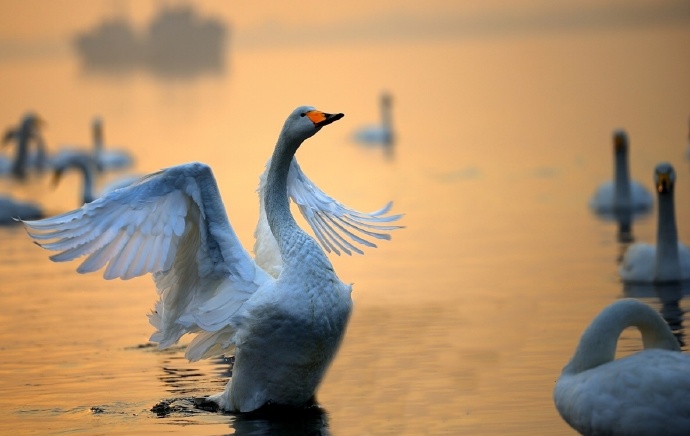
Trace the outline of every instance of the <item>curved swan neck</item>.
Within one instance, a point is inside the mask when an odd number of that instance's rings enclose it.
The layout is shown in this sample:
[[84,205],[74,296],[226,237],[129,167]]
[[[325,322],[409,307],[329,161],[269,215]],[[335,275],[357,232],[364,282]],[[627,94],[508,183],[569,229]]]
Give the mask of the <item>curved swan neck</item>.
[[627,153],[627,149],[618,150],[616,149],[614,163],[614,173],[615,177],[614,186],[614,208],[619,209],[625,209],[631,207],[631,193],[628,158]]
[[636,300],[621,300],[605,308],[592,322],[582,335],[574,356],[564,369],[563,373],[576,374],[614,360],[618,339],[621,333],[625,328],[633,326],[640,330],[645,349],[652,348],[680,351],[678,343],[664,319],[650,307]]
[[657,235],[657,252],[655,270],[655,281],[672,281],[677,280],[680,276],[680,265],[678,247],[678,236],[675,215],[675,209],[673,195],[673,190],[658,194],[658,212]]
[[303,141],[291,136],[284,128],[280,135],[272,157],[266,181],[264,203],[268,224],[277,242],[284,259],[290,257],[284,255],[289,248],[288,244],[289,240],[288,236],[296,232],[302,232],[291,213],[287,191],[287,178],[292,158]]

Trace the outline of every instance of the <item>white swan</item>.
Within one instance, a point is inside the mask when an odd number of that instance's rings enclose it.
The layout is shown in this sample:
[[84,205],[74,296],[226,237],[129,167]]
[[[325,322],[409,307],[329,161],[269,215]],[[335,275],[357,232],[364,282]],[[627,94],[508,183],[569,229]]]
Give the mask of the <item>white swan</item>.
[[[262,260],[254,261],[241,245],[228,220],[213,174],[208,166],[198,163],[177,166],[147,176],[129,187],[115,191],[69,213],[39,221],[25,222],[29,235],[46,249],[59,251],[51,260],[64,261],[87,256],[78,269],[82,273],[98,270],[106,265],[104,277],[126,279],[152,272],[161,298],[149,318],[157,330],[151,338],[164,348],[174,344],[186,333],[196,333],[185,354],[191,360],[235,352],[233,375],[224,392],[209,398],[226,411],[249,412],[269,403],[300,407],[312,401],[316,390],[342,339],[351,309],[351,287],[338,279],[329,260],[316,241],[299,228],[290,211],[288,195],[293,158],[299,146],[323,127],[341,118],[342,114],[330,115],[303,105],[289,115],[280,133],[261,192],[265,220],[278,248],[281,264],[277,279],[261,268]],[[325,218],[329,231],[338,232],[337,219],[357,223],[365,214],[348,215],[351,211],[334,201],[317,189],[314,195],[309,194],[309,184],[297,189],[310,201],[301,205],[313,215]],[[385,216],[371,216],[372,221],[387,224]]]
[[374,145],[383,145],[390,154],[394,141],[394,135],[392,123],[392,117],[391,113],[392,99],[388,93],[383,93],[380,98],[380,106],[381,124],[364,126],[354,132],[354,137],[355,141],[365,144]]
[[[104,143],[103,134],[103,123],[101,117],[94,117],[92,124],[92,155],[98,172],[102,172],[108,170],[117,170],[129,168],[133,165],[134,158],[127,150],[110,147],[106,148]],[[63,146],[55,155],[54,160],[60,161],[64,161],[74,154],[81,155],[86,151],[83,148],[75,146]]]
[[84,203],[89,203],[93,201],[98,197],[106,194],[110,192],[130,185],[140,179],[141,175],[127,175],[116,179],[107,185],[97,194],[94,187],[95,181],[96,164],[92,155],[74,152],[75,153],[65,153],[53,159],[52,163],[54,172],[53,180],[53,184],[57,184],[65,171],[72,169],[78,170],[82,176],[82,190],[80,200]]
[[[677,340],[662,317],[647,305],[635,299],[622,299],[605,308],[592,322],[583,334],[573,357],[563,370],[554,390],[555,405],[562,418],[575,429],[585,435],[686,435],[690,427],[690,355],[681,353]],[[614,360],[618,338],[621,332],[629,326],[637,327],[641,333],[645,350],[620,359]]]
[[673,167],[667,163],[660,163],[655,170],[655,182],[657,190],[658,201],[657,246],[645,243],[636,243],[630,246],[624,256],[619,271],[622,280],[628,282],[664,282],[684,280],[690,279],[690,249],[678,239],[678,235],[675,215],[674,194],[675,180],[676,176]]
[[[44,142],[40,134],[40,129],[45,123],[37,114],[30,112],[23,117],[19,126],[15,128],[9,128],[6,132],[3,138],[3,147],[14,140],[17,144],[15,158],[11,160],[6,158],[0,158],[0,174],[5,175],[10,175],[15,178],[22,180],[26,178],[30,169],[43,170],[47,165],[47,155]],[[30,150],[30,144],[32,143],[36,146],[36,150]]]
[[650,211],[653,204],[653,198],[646,188],[641,184],[630,179],[628,159],[628,141],[627,134],[621,130],[616,130],[613,135],[614,145],[614,180],[601,184],[590,201],[590,207],[596,213],[605,217],[616,217],[616,213],[625,213],[642,214]]
[[29,202],[23,202],[6,195],[0,195],[0,225],[8,225],[15,224],[17,219],[38,219],[42,217],[43,213],[41,209],[37,204]]

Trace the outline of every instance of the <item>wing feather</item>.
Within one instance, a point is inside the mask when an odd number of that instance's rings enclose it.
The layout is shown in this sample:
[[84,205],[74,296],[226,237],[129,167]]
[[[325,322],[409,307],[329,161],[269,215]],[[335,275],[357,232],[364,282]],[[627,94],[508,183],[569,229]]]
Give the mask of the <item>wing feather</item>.
[[[28,232],[38,245],[58,253],[50,258],[55,261],[66,261],[86,257],[77,270],[81,273],[92,272],[105,267],[104,277],[126,279],[152,273],[161,299],[150,316],[151,323],[159,330],[151,336],[164,347],[174,344],[185,333],[202,333],[200,325],[212,330],[195,342],[198,346],[188,351],[195,358],[205,357],[233,346],[232,318],[256,289],[271,280],[270,276],[260,269],[242,246],[229,223],[215,179],[209,167],[199,163],[190,163],[166,169],[146,176],[128,187],[114,191],[74,211],[42,220],[24,222]],[[221,345],[208,342],[214,337],[224,339]]]

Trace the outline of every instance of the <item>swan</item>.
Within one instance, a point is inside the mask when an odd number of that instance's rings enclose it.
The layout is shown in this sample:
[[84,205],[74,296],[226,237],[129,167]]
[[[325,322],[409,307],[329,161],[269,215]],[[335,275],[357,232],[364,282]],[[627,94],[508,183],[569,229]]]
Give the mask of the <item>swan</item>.
[[[571,427],[585,435],[687,435],[690,427],[690,355],[681,353],[678,342],[663,318],[650,307],[636,299],[621,299],[607,307],[595,318],[583,334],[573,357],[563,370],[554,388],[554,399],[556,407],[561,416]],[[645,349],[630,356],[614,360],[618,338],[621,332],[629,326],[637,327],[641,333]]]
[[42,217],[43,213],[41,209],[37,204],[29,202],[23,202],[15,199],[7,195],[0,195],[0,225],[10,225],[16,223],[16,219],[38,219]]
[[53,179],[53,185],[57,184],[66,170],[73,169],[78,170],[82,176],[82,186],[81,201],[84,203],[89,203],[93,201],[98,197],[120,188],[128,186],[141,178],[141,176],[135,175],[129,175],[118,178],[104,187],[100,193],[96,194],[94,190],[94,173],[96,169],[96,164],[92,156],[84,153],[75,153],[65,153],[53,159],[53,168],[54,172]]
[[391,96],[387,93],[383,93],[380,98],[381,123],[377,125],[373,125],[363,126],[354,132],[354,137],[355,141],[365,144],[376,145],[383,145],[390,153],[394,140],[394,135],[393,131],[391,110],[392,100]]
[[[6,132],[3,138],[3,147],[12,141],[16,141],[17,145],[15,158],[11,161],[5,158],[0,159],[0,174],[10,174],[14,177],[21,180],[26,179],[28,170],[31,166],[41,171],[47,164],[47,155],[44,142],[40,134],[40,128],[46,123],[36,114],[30,111],[23,118],[19,126],[15,128],[9,128]],[[29,146],[32,141],[36,146],[36,151],[32,153]]]
[[[103,120],[99,117],[93,117],[91,128],[93,140],[92,147],[93,158],[96,165],[96,168],[99,173],[108,170],[117,170],[129,168],[133,165],[134,159],[130,153],[122,149],[115,149],[111,147],[105,148],[103,137]],[[83,149],[79,147],[69,146],[63,146],[54,158],[57,160],[69,159],[69,156],[76,154],[80,155],[84,153]]]
[[233,375],[224,392],[208,397],[223,410],[231,412],[249,412],[268,404],[302,407],[314,401],[315,391],[341,343],[352,307],[351,286],[340,281],[325,253],[296,223],[289,206],[290,191],[301,202],[300,209],[310,223],[321,220],[318,226],[341,244],[359,241],[340,227],[345,226],[360,233],[370,227],[381,230],[389,229],[388,207],[370,216],[346,208],[309,183],[303,174],[290,174],[295,154],[302,142],[345,115],[324,113],[309,106],[300,106],[288,116],[280,133],[260,191],[260,209],[264,210],[255,235],[266,237],[259,227],[264,220],[280,256],[280,267],[276,277],[262,268],[264,251],[257,252],[256,262],[241,245],[230,224],[214,177],[209,166],[199,163],[184,164],[151,174],[128,187],[110,193],[72,212],[38,221],[24,221],[28,234],[44,249],[59,251],[50,260],[63,262],[87,255],[77,271],[83,273],[95,271],[105,266],[104,279],[131,278],[152,272],[160,298],[148,319],[157,330],[151,337],[162,349],[173,345],[186,333],[196,334],[186,350],[186,357],[192,361],[223,354],[235,354]]
[[631,245],[626,252],[618,272],[624,282],[665,282],[685,280],[690,279],[690,250],[686,245],[679,241],[676,224],[674,198],[674,190],[676,174],[672,166],[667,163],[659,163],[656,168],[654,177],[657,191],[658,203],[657,246],[645,243],[636,243]]
[[601,184],[590,201],[590,207],[596,213],[605,217],[614,216],[618,213],[624,213],[643,214],[649,212],[653,204],[653,198],[644,186],[634,181],[630,180],[628,158],[628,141],[627,134],[622,130],[616,130],[613,135],[614,149],[614,180]]

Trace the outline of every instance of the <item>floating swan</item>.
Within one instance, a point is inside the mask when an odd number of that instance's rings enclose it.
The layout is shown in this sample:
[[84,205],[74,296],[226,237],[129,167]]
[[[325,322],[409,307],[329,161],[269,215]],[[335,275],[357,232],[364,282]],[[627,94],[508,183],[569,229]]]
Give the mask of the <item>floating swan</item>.
[[[23,118],[18,128],[11,128],[7,130],[3,138],[3,145],[7,145],[10,141],[16,141],[17,145],[15,158],[11,161],[5,158],[0,159],[0,174],[9,174],[18,179],[25,179],[29,169],[34,168],[41,170],[47,166],[47,156],[44,143],[40,133],[40,127],[45,123],[39,116],[32,112],[28,112]],[[32,141],[36,146],[36,150],[33,152],[29,149]]]
[[595,213],[607,217],[616,217],[617,214],[624,213],[642,214],[650,211],[653,204],[653,198],[644,186],[634,181],[630,180],[628,158],[628,141],[627,134],[621,130],[616,130],[613,137],[614,141],[614,180],[604,183],[599,187],[590,201],[590,206]]
[[[101,117],[95,117],[92,122],[92,132],[93,142],[92,146],[93,158],[98,172],[102,172],[108,170],[118,170],[128,168],[132,166],[134,159],[128,151],[111,147],[105,148],[103,136],[103,123]],[[80,155],[85,152],[81,147],[65,146],[55,155],[55,160],[62,160],[69,159],[69,156],[75,154]]]
[[[622,299],[605,308],[592,322],[583,334],[573,357],[565,367],[554,388],[554,399],[557,410],[567,423],[583,435],[687,435],[690,427],[690,356],[681,352],[677,341],[663,318],[646,304],[634,299]],[[614,360],[618,338],[621,332],[629,326],[637,327],[641,333],[645,350],[620,359]]]
[[94,189],[95,179],[94,174],[96,167],[93,156],[83,153],[65,153],[53,159],[54,185],[58,182],[64,172],[70,169],[76,169],[82,174],[82,191],[80,200],[84,203],[89,203],[93,201],[98,197],[120,188],[128,186],[141,178],[139,175],[129,175],[118,178],[104,187],[100,193],[96,194]]
[[38,219],[42,217],[43,213],[40,207],[34,203],[19,201],[7,195],[0,195],[0,225],[10,225],[16,223],[16,219]]
[[666,282],[690,279],[690,249],[679,241],[676,224],[674,199],[675,171],[669,163],[660,163],[655,170],[655,182],[657,190],[658,201],[657,246],[645,243],[636,243],[630,246],[626,252],[619,270],[620,275],[623,281],[632,282]]
[[[147,176],[131,186],[113,192],[69,213],[39,221],[25,222],[29,235],[46,249],[58,251],[51,259],[57,262],[88,256],[77,270],[82,273],[95,271],[105,266],[104,277],[128,279],[151,272],[161,297],[150,317],[150,322],[157,330],[151,337],[162,349],[174,344],[186,333],[196,333],[185,355],[192,360],[235,352],[235,360],[232,378],[224,392],[208,398],[227,411],[249,412],[269,403],[301,407],[313,401],[315,391],[341,342],[351,309],[351,287],[338,279],[329,260],[316,241],[299,228],[290,211],[288,192],[301,192],[300,209],[312,223],[319,216],[325,231],[335,238],[359,242],[335,223],[349,222],[352,229],[370,222],[375,229],[378,221],[387,229],[390,218],[381,213],[369,216],[347,209],[292,172],[294,154],[303,142],[325,126],[341,118],[343,114],[326,114],[304,105],[296,109],[288,117],[281,131],[260,192],[265,221],[278,249],[281,263],[277,279],[262,268],[261,251],[255,262],[241,245],[229,222],[211,169],[200,162],[180,165]],[[257,230],[257,237],[266,237],[265,232]],[[303,186],[289,186],[297,181]]]
[[358,142],[371,145],[381,145],[385,147],[388,153],[392,153],[392,147],[394,143],[394,135],[393,131],[391,109],[392,101],[391,96],[387,93],[383,93],[380,98],[381,124],[364,126],[355,131],[354,135],[354,139]]

